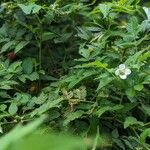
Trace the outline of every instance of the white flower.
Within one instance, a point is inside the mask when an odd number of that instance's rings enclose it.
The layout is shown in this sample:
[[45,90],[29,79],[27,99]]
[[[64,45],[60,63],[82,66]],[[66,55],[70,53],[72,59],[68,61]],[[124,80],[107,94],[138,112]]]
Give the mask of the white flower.
[[120,64],[119,67],[115,72],[116,75],[118,76],[122,79],[126,79],[128,75],[132,74],[131,73],[131,70],[126,67],[125,64]]
[[144,7],[143,8],[147,16],[148,20],[150,20],[150,8]]

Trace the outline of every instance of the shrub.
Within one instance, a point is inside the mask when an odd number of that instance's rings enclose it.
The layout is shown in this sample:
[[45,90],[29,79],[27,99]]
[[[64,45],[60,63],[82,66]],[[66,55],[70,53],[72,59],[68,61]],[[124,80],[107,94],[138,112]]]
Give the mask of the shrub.
[[[74,135],[78,135],[84,138],[92,139],[95,138],[91,145],[86,145],[90,148],[95,149],[135,150],[136,149],[150,150],[150,144],[149,140],[150,136],[149,124],[150,118],[150,101],[149,97],[150,69],[150,63],[149,59],[150,55],[149,48],[150,32],[149,9],[143,8],[138,0],[131,0],[129,1],[123,0],[101,3],[97,1],[90,2],[82,1],[68,1],[62,2],[58,0],[54,2],[20,1],[3,3],[1,6],[1,17],[3,21],[0,31],[1,41],[1,58],[0,77],[1,75],[0,85],[2,104],[0,107],[2,113],[1,118],[1,124],[3,131],[10,129],[3,125],[15,124],[19,122],[24,124],[29,121],[46,113],[48,116],[44,123],[44,125],[57,132],[68,132]],[[106,137],[107,141],[105,144],[100,144],[103,137]]]

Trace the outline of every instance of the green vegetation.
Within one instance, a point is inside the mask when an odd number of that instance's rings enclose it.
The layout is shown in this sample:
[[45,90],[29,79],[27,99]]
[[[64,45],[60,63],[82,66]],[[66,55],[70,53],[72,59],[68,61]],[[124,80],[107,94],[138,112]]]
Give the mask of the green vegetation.
[[150,150],[150,43],[150,9],[143,7],[142,3],[138,0],[114,0],[110,1],[86,0],[45,0],[41,1],[35,0],[1,0],[0,11],[0,117],[0,150],[72,150],[76,149],[81,150]]

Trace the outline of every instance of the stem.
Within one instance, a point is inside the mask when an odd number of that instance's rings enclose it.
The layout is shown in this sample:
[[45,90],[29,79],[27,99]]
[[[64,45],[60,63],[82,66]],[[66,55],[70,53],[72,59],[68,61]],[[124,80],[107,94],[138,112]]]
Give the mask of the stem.
[[43,69],[42,68],[42,45],[41,38],[38,44],[39,44],[39,70]]
[[96,148],[98,144],[99,132],[99,126],[97,126],[97,132],[93,145],[92,150],[96,150]]

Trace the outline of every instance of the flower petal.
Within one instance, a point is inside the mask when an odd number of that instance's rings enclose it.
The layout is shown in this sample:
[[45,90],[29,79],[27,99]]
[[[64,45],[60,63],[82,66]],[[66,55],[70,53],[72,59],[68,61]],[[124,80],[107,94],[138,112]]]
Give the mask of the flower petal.
[[125,64],[120,64],[119,67],[119,69],[123,70],[124,68],[125,70]]
[[115,73],[118,77],[119,73],[119,69],[118,68],[115,72]]
[[120,78],[124,80],[125,79],[127,78],[127,75],[119,75]]
[[143,8],[147,16],[148,20],[150,19],[150,8],[144,7]]
[[131,70],[127,68],[125,70],[125,74],[127,75],[131,74]]

